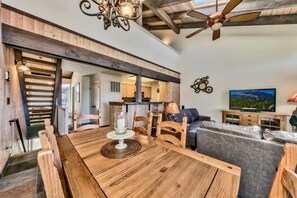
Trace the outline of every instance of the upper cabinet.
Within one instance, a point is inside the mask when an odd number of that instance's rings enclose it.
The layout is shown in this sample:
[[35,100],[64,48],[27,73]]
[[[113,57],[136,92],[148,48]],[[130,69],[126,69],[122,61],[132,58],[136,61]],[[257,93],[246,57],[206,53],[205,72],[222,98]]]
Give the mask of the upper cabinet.
[[144,98],[151,98],[151,87],[142,86],[142,92],[144,92]]
[[[131,84],[129,84],[123,83],[122,86],[122,97],[135,97],[134,94],[135,91],[136,93],[136,89],[135,85]],[[144,98],[151,98],[151,87],[143,86],[142,87],[141,91],[144,92]]]
[[135,85],[131,84],[129,84],[123,83],[122,86],[122,97],[134,97],[134,93],[136,90],[136,89]]

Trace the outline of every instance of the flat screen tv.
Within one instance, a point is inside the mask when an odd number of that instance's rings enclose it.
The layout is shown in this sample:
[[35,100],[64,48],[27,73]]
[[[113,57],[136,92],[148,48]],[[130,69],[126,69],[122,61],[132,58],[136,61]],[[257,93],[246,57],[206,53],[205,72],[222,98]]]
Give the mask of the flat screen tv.
[[258,89],[236,90],[230,90],[229,93],[229,108],[232,109],[247,111],[266,111],[275,112],[276,106],[276,90],[277,89],[274,88],[270,89]]

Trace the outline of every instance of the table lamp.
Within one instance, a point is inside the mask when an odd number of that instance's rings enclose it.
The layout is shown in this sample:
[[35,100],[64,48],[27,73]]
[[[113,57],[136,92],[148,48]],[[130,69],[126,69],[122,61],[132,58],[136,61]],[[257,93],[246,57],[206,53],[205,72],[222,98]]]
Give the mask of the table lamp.
[[[180,112],[177,104],[175,103],[169,103],[166,108],[166,115],[167,113],[166,117],[168,117],[165,119],[170,120],[174,119],[172,120],[176,121],[176,116],[174,115]],[[171,117],[172,119],[169,118]]]
[[[293,112],[289,122],[290,122],[291,126],[292,124],[293,132],[297,132],[297,106],[296,108]],[[297,93],[295,94],[286,101],[288,102],[297,102]]]
[[180,112],[178,107],[176,103],[169,103],[166,108],[166,113],[171,114],[176,114]]

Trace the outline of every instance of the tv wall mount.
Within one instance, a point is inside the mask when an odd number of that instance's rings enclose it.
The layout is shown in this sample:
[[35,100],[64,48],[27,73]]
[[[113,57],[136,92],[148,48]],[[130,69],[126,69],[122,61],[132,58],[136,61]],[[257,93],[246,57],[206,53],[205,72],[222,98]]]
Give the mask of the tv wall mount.
[[191,85],[191,88],[193,88],[196,94],[197,92],[197,94],[201,91],[208,93],[212,93],[213,92],[213,88],[212,86],[208,86],[209,83],[208,78],[209,80],[209,76],[204,76],[206,77],[198,78],[194,81],[193,85]]

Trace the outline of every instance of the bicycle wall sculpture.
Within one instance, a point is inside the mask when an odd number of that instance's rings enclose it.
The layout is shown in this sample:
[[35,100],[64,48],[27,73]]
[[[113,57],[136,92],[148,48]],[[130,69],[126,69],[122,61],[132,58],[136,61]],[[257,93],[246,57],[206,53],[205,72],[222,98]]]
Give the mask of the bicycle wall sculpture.
[[194,89],[195,93],[199,93],[201,91],[208,93],[212,93],[213,89],[213,87],[209,86],[208,87],[209,81],[208,82],[209,76],[204,76],[206,77],[198,78],[195,80],[193,85],[190,85],[192,86],[190,87]]

